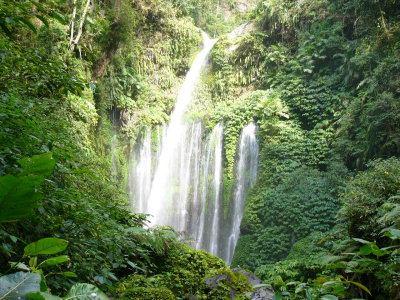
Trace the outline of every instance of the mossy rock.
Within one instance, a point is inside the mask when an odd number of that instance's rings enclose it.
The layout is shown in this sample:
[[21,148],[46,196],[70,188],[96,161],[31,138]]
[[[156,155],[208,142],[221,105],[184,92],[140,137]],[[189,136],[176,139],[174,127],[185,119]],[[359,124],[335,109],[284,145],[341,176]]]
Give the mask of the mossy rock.
[[125,279],[120,283],[116,289],[117,294],[118,293],[123,293],[127,291],[128,290],[133,289],[139,287],[152,287],[149,283],[149,278],[145,277],[144,275],[132,274]]
[[225,262],[220,258],[202,250],[196,250],[184,244],[181,244],[172,249],[171,249],[165,263],[167,271],[173,270],[177,268],[183,268],[193,272],[203,278],[211,269],[218,269],[225,268],[226,266]]
[[197,294],[203,283],[206,274],[213,270],[217,270],[226,268],[225,262],[219,258],[204,251],[200,250],[196,250],[184,244],[180,244],[170,250],[169,254],[166,260],[162,271],[163,277],[161,285],[166,287],[173,291],[176,296],[187,297],[192,294]]
[[206,288],[205,288],[203,293],[206,295],[206,299],[250,299],[250,296],[253,291],[253,289],[245,275],[239,272],[234,272],[226,267],[225,269],[215,270],[210,272],[207,277],[205,281]]
[[169,289],[165,288],[155,288],[139,287],[135,287],[137,288],[132,288],[126,291],[120,295],[120,299],[126,300],[130,299],[135,300],[175,300],[176,298],[172,292]]
[[[176,243],[169,250],[163,262],[159,264],[159,267],[155,275],[148,277],[144,275],[133,274],[127,277],[116,289],[116,294],[124,299],[171,299],[166,297],[170,293],[162,295],[165,298],[148,298],[154,295],[161,297],[155,292],[166,290],[179,298],[185,299],[193,295],[199,296],[197,299],[221,299],[220,294],[228,295],[231,288],[227,288],[228,293],[219,292],[214,298],[209,298],[207,293],[209,292],[205,283],[205,278],[213,275],[220,271],[228,270],[224,261],[219,258],[204,251],[196,250],[184,244]],[[232,281],[229,276],[229,281]],[[236,291],[238,289],[232,288]]]

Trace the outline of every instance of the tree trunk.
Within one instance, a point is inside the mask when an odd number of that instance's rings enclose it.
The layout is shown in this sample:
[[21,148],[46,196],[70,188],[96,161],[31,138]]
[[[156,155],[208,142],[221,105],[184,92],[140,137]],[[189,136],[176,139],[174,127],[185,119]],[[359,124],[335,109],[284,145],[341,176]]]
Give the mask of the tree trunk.
[[87,0],[80,22],[77,34],[70,45],[70,50],[73,51],[75,47],[79,42],[80,39],[82,35],[84,22],[88,11],[91,0]]

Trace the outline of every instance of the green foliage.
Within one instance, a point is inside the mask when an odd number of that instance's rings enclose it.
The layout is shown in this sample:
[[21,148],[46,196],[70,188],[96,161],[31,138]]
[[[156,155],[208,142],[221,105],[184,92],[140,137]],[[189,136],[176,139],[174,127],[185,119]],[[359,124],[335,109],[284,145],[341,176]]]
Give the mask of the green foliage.
[[237,26],[243,23],[248,19],[248,14],[242,11],[244,5],[249,11],[254,1],[250,1],[247,3],[243,3],[239,1],[231,0],[224,0],[220,1],[214,0],[197,1],[193,0],[174,0],[171,1],[176,8],[179,9],[179,13],[193,18],[195,24],[212,36],[219,36],[227,33],[234,29]]
[[208,274],[208,278],[219,277],[219,279],[216,286],[206,293],[206,299],[228,299],[233,296],[235,300],[236,299],[250,299],[250,297],[246,295],[246,292],[252,292],[253,290],[252,286],[249,283],[245,275],[239,272],[234,272],[228,269],[224,269],[215,271]]
[[[271,262],[285,258],[297,240],[307,236],[314,230],[325,232],[337,222],[334,217],[341,205],[339,195],[345,204],[341,221],[349,217],[350,235],[381,241],[381,229],[398,224],[398,187],[390,182],[378,180],[382,175],[365,173],[365,184],[372,188],[363,190],[358,184],[351,188],[358,197],[342,191],[348,174],[341,161],[351,169],[364,170],[371,159],[398,156],[398,82],[398,10],[392,1],[375,2],[361,1],[262,1],[253,14],[259,27],[235,41],[222,39],[211,53],[213,64],[210,74],[206,79],[208,95],[212,95],[214,112],[207,110],[206,117],[213,120],[215,115],[225,115],[223,119],[227,129],[226,141],[227,169],[232,170],[239,128],[248,120],[255,119],[260,126],[259,134],[261,147],[258,183],[248,196],[241,232],[233,264],[253,268],[269,263],[262,271],[268,273]],[[312,254],[308,261],[301,251],[292,253],[289,260],[276,264],[275,274],[285,277],[286,272],[298,280],[315,277],[324,268]],[[265,116],[257,117],[257,113],[244,107],[237,99],[255,89],[250,95],[265,90],[278,97],[284,112],[275,118]],[[355,284],[342,278],[332,279],[339,289]],[[315,247],[315,255],[320,258],[328,249]],[[389,192],[382,196],[376,183]],[[229,179],[223,192],[229,195]],[[234,110],[236,103],[242,110]],[[330,293],[333,289],[328,289],[323,293]]]
[[95,286],[90,284],[82,283],[77,283],[72,286],[67,294],[63,299],[59,297],[43,291],[31,292],[25,295],[30,299],[35,300],[52,300],[73,299],[78,299],[87,300],[91,299],[100,300],[108,300],[109,298],[99,289]]
[[44,97],[62,97],[70,93],[80,94],[84,86],[82,79],[77,76],[72,67],[64,64],[59,58],[50,56],[42,49],[26,48],[15,42],[8,41],[8,40],[0,36],[0,66],[1,90],[2,102],[14,95]]
[[66,296],[67,299],[74,298],[78,298],[84,300],[90,299],[101,300],[107,300],[108,298],[105,294],[96,287],[90,284],[80,283],[81,284],[77,284],[73,285]]
[[[345,228],[335,232],[323,238],[319,235],[312,235],[300,241],[294,245],[291,252],[286,259],[275,264],[269,264],[259,267],[256,273],[277,288],[290,292],[294,300],[307,290],[308,294],[317,296],[321,293],[330,293],[339,297],[345,297],[352,293],[362,297],[371,294],[378,299],[394,298],[398,290],[397,282],[399,277],[399,247],[398,212],[396,208],[398,204],[398,159],[393,158],[385,160],[371,162],[368,170],[358,174],[346,184],[346,188],[340,193],[343,206],[338,216],[346,222],[341,226]],[[389,207],[394,208],[392,212]]]
[[[50,273],[45,276],[43,272],[43,268],[60,264],[69,261],[68,256],[59,256],[46,259],[38,264],[38,255],[43,255],[56,254],[65,250],[68,244],[66,240],[55,238],[45,238],[28,245],[24,248],[24,254],[23,258],[29,258],[29,267],[20,262],[16,263],[11,263],[11,267],[10,271],[14,269],[21,269],[29,272],[20,272],[0,277],[1,288],[0,289],[0,299],[12,299],[24,296],[36,300],[42,300],[63,299],[50,294],[46,282],[46,276],[50,275],[59,274],[69,277],[76,277],[76,274],[69,272]],[[96,287],[90,284],[78,283],[71,287],[65,299],[77,298],[82,299],[92,299],[105,300],[109,298]]]
[[52,153],[46,153],[41,155],[37,155],[30,158],[24,158],[18,161],[20,165],[24,168],[18,177],[12,175],[8,175],[0,177],[0,223],[15,221],[19,219],[24,218],[33,214],[33,210],[37,205],[37,201],[42,198],[42,194],[38,191],[38,187],[42,184],[45,179],[44,177],[50,174],[54,170],[55,161],[52,157]]
[[224,122],[225,128],[224,132],[225,136],[225,143],[226,163],[225,170],[228,179],[232,179],[236,154],[236,150],[240,132],[251,120],[259,121],[263,124],[267,123],[271,123],[277,120],[279,116],[284,115],[285,108],[284,108],[278,95],[270,91],[256,91],[242,97],[231,105],[221,104],[216,106],[215,112],[210,119],[209,126],[212,127],[219,122]]
[[343,207],[340,212],[340,217],[347,219],[349,226],[349,236],[375,240],[378,239],[383,229],[393,226],[398,226],[398,215],[396,215],[396,208],[400,204],[399,200],[400,176],[399,170],[400,166],[400,161],[394,157],[386,160],[370,162],[368,170],[357,175],[347,184],[346,189],[341,198],[343,203]]
[[11,37],[13,32],[13,29],[18,26],[25,26],[35,33],[37,33],[37,23],[41,21],[44,25],[49,26],[49,19],[51,18],[56,20],[61,23],[65,24],[66,22],[65,17],[53,8],[56,4],[52,1],[48,1],[45,3],[33,1],[24,1],[18,2],[6,0],[0,4],[0,27],[5,34]]
[[[238,299],[248,299],[244,296],[244,292],[251,291],[251,287],[243,274],[234,272],[228,269],[222,260],[204,251],[195,250],[188,246],[175,243],[170,248],[163,260],[158,262],[158,267],[153,276],[139,275],[131,275],[122,282],[116,290],[119,298],[126,299],[132,297],[136,299],[176,299],[187,298],[191,295],[195,295],[199,299],[224,299],[229,297],[233,291]],[[215,276],[223,278],[222,280],[217,280],[216,287],[210,288],[206,283],[207,279]]]
[[24,248],[24,255],[27,256],[35,256],[45,254],[55,254],[62,251],[66,249],[69,243],[65,240],[54,238],[46,238],[30,244]]
[[[126,38],[111,42],[114,50],[108,64],[102,67],[104,75],[99,81],[96,97],[101,106],[100,110],[105,111],[112,108],[120,113],[118,122],[124,132],[133,137],[139,133],[141,128],[162,123],[168,118],[168,113],[172,108],[175,97],[183,76],[189,68],[193,54],[197,51],[201,41],[200,32],[186,17],[178,17],[177,12],[167,0],[161,3],[151,2],[150,7],[143,3],[133,4],[123,0],[123,12],[119,17],[120,26],[116,28],[114,34],[126,36]],[[137,39],[132,41],[131,37],[136,35]],[[106,63],[100,60],[101,65]]]
[[[128,136],[135,137],[142,127],[158,124],[168,119],[179,86],[200,43],[200,33],[191,20],[212,34],[225,32],[249,16],[238,17],[236,1],[152,1],[94,1],[85,20],[80,19],[84,2],[77,3],[75,21],[82,20],[82,36],[74,52],[68,50],[69,29],[63,16],[72,16],[74,6],[70,2],[6,1],[0,3],[0,166],[0,272],[7,272],[7,267],[42,273],[42,267],[53,274],[45,281],[53,291],[63,294],[77,281],[95,282],[110,291],[112,284],[134,272],[125,282],[127,297],[174,298],[196,294],[201,299],[222,299],[235,289],[238,299],[248,287],[243,277],[226,269],[223,262],[205,253],[176,245],[177,235],[169,228],[142,229],[146,216],[128,212],[125,189],[128,146]],[[350,291],[366,298],[369,289],[375,297],[394,298],[398,293],[398,232],[400,209],[398,190],[398,162],[396,158],[370,163],[370,169],[357,175],[342,189],[348,173],[340,163],[332,163],[341,158],[349,169],[365,170],[369,160],[399,156],[399,7],[394,0],[328,1],[324,0],[282,1],[269,0],[260,2],[252,17],[256,24],[252,32],[236,39],[222,38],[211,54],[213,64],[205,78],[194,114],[204,119],[209,128],[222,120],[225,124],[226,164],[224,195],[227,212],[234,176],[235,153],[240,131],[249,121],[257,121],[261,148],[258,184],[249,195],[234,263],[254,268],[266,280],[273,279],[276,288],[294,298],[317,297],[332,299],[348,297]],[[321,239],[314,231],[328,231],[336,222],[334,217],[340,205],[339,194],[344,205],[339,216],[356,240],[348,239],[346,234]],[[39,262],[37,256],[63,249],[65,242],[46,253],[43,244],[69,240],[68,256],[44,257]],[[206,277],[225,274],[227,278],[213,291],[203,285]],[[92,285],[78,284],[73,289],[102,295]],[[59,299],[44,290],[30,296],[34,299]],[[19,260],[25,244],[47,236],[55,236],[51,240],[43,239],[26,247],[25,263]],[[35,216],[20,222],[11,222],[31,215],[35,211]],[[60,269],[68,261],[68,272]],[[111,145],[112,135],[117,142]]]
[[[279,162],[281,169],[264,161],[271,171],[266,172],[261,168],[259,182],[250,194],[241,228],[242,235],[239,240],[238,247],[232,264],[253,268],[268,263],[277,261],[285,258],[296,241],[305,237],[315,231],[328,231],[335,223],[335,213],[340,208],[340,203],[337,198],[343,184],[346,173],[345,169],[340,165],[332,164],[327,173],[308,167],[297,168],[302,164],[290,160],[290,152],[286,151],[286,161],[272,160],[271,162]],[[274,155],[267,147],[269,155]],[[266,183],[273,184],[264,186]],[[269,178],[266,182],[264,178]]]
[[176,298],[172,292],[166,288],[151,288],[137,287],[128,290],[121,294],[120,299],[124,299],[157,300],[172,300],[176,299]]
[[186,295],[195,294],[204,284],[203,280],[211,270],[224,268],[225,264],[222,260],[204,251],[198,251],[194,250],[188,246],[183,245],[171,249],[166,259],[164,267],[162,269],[164,275],[162,279],[164,286],[170,289],[177,296],[181,297]]

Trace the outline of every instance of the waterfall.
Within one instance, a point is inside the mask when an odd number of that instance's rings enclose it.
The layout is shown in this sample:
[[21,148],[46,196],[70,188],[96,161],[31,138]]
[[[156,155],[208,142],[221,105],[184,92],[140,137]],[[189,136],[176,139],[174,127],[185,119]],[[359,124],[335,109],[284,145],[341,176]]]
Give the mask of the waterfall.
[[177,174],[181,160],[179,154],[187,151],[181,148],[185,146],[184,141],[187,135],[187,131],[188,125],[184,122],[183,117],[191,100],[196,84],[200,77],[200,73],[206,62],[208,54],[216,41],[215,39],[209,39],[206,34],[203,34],[204,47],[195,59],[186,77],[180,90],[174,110],[171,116],[170,122],[166,131],[166,135],[156,169],[149,197],[147,201],[148,205],[148,213],[154,217],[150,221],[155,224],[161,224],[178,225],[171,220],[174,218],[168,208],[172,204],[178,204],[179,209],[183,209],[179,203],[175,203],[177,198],[173,187],[177,185],[175,178],[177,178]]
[[143,212],[147,210],[147,206],[146,202],[151,188],[152,172],[152,156],[151,131],[148,127],[143,136],[139,145],[139,151],[137,155],[138,159],[137,164],[133,171],[132,177],[134,182],[133,192],[134,194],[131,199],[135,199],[135,207],[138,211]]
[[165,135],[166,125],[162,124],[156,128],[157,139],[155,145],[152,141],[152,133],[151,128],[146,128],[139,138],[135,148],[132,152],[129,160],[130,162],[128,174],[128,191],[131,207],[140,212],[147,212],[147,202],[151,189],[152,180],[154,176],[154,169],[161,152],[162,145]]
[[209,250],[208,251],[213,254],[218,254],[218,248],[220,220],[221,185],[222,185],[222,158],[223,136],[223,128],[222,124],[218,124],[211,133],[205,145],[201,161],[205,162],[202,169],[202,187],[200,196],[197,201],[200,203],[200,216],[198,222],[198,230],[195,235],[197,241],[196,248]]
[[[249,180],[246,175],[255,162],[255,167],[250,172],[256,172],[256,158],[258,151],[257,144],[251,139],[255,139],[255,125],[252,123],[244,129],[241,137],[237,170],[238,182],[230,209],[235,214],[234,218],[224,218],[223,194],[224,144],[224,125],[219,123],[209,132],[203,128],[202,122],[198,121],[190,123],[183,118],[188,108],[202,69],[206,62],[208,54],[216,40],[211,40],[204,34],[204,47],[195,60],[184,81],[178,96],[175,108],[171,115],[170,123],[156,128],[148,128],[143,131],[138,140],[130,159],[128,187],[131,204],[135,211],[150,214],[150,225],[168,225],[182,233],[184,238],[191,240],[193,246],[224,258],[231,257],[236,243],[243,211],[243,204],[247,189],[254,181],[255,175]],[[227,250],[227,244],[233,251]],[[244,149],[251,146],[255,149]]]
[[226,255],[223,259],[230,264],[232,259],[240,231],[240,225],[244,210],[246,196],[248,189],[254,185],[257,177],[258,155],[259,149],[256,137],[256,125],[252,122],[242,130],[240,138],[238,157],[238,161],[236,167],[236,183],[233,198],[232,223],[228,243]]
[[218,254],[218,246],[220,227],[220,202],[221,196],[222,174],[222,160],[223,138],[223,127],[220,123],[214,128],[216,143],[215,141],[214,158],[214,168],[213,177],[214,189],[212,221],[212,233],[210,237],[210,252],[213,254]]
[[118,147],[118,133],[116,127],[117,129],[117,113],[115,109],[112,110],[111,119],[112,123],[111,134],[111,177],[114,181],[115,180],[118,174],[118,164],[117,159],[118,161],[118,155],[117,151]]

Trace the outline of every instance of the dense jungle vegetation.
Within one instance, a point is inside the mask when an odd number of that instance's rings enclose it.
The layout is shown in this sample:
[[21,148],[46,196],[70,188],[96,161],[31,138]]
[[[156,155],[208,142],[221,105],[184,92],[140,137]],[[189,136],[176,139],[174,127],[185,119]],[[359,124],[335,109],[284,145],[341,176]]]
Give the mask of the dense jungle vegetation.
[[[252,119],[259,125],[260,158],[257,185],[249,192],[239,240],[232,266],[252,271],[274,290],[276,299],[400,299],[400,3],[396,0],[267,0],[258,2],[227,0],[1,0],[0,5],[0,299],[133,299],[249,299],[245,292],[253,289],[242,273],[233,271],[219,258],[186,246],[172,227],[145,227],[147,215],[130,211],[126,190],[128,154],[137,136],[144,128],[168,121],[180,84],[201,44],[200,28],[219,39],[210,55],[210,63],[190,112],[191,119],[202,119],[209,129],[222,120],[225,125],[225,204],[230,202],[233,187],[236,151],[240,130]],[[213,289],[206,285],[205,279],[223,273],[226,277]]]

